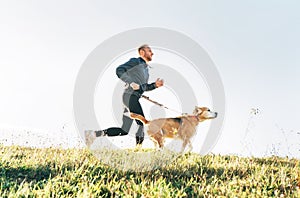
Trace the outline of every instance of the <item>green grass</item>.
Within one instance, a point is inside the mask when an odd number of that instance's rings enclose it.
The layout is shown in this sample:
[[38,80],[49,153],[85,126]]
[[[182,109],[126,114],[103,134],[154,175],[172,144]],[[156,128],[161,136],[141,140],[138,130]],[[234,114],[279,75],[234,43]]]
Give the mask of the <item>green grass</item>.
[[[0,197],[105,197],[109,196],[118,197],[215,197],[219,196],[232,197],[300,197],[300,167],[299,160],[275,157],[269,158],[244,158],[233,156],[223,156],[213,155],[201,156],[191,153],[176,157],[165,166],[158,166],[154,169],[146,172],[123,171],[104,164],[88,151],[84,149],[71,149],[67,150],[51,148],[45,149],[33,149],[14,146],[8,147],[0,146]],[[120,151],[112,151],[118,157]],[[128,155],[135,152],[127,152]]]

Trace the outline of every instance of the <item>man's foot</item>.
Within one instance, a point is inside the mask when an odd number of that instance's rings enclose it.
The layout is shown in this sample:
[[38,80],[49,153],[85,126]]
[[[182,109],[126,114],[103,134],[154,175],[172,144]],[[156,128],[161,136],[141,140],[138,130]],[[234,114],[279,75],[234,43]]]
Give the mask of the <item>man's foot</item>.
[[136,148],[135,146],[134,152],[138,152],[142,150],[142,144],[136,144]]
[[144,137],[136,137],[136,145],[139,146],[137,145],[142,145],[143,141],[144,141]]
[[95,131],[95,133],[96,137],[100,137],[108,135],[105,133],[108,131],[104,130],[97,130],[99,131]]
[[87,130],[84,132],[85,134],[84,133],[85,137],[85,142],[88,148],[90,148],[91,144],[92,145],[96,138],[96,134],[95,131],[91,130]]

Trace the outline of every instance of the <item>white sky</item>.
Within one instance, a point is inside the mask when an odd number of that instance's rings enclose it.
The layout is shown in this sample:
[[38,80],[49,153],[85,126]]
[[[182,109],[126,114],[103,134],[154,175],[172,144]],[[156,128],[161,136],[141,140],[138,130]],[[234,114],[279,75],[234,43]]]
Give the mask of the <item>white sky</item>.
[[[262,155],[273,147],[282,155],[299,156],[299,128],[300,96],[299,88],[300,80],[300,39],[299,12],[300,4],[298,0],[232,1],[162,1],[156,0],[144,2],[135,0],[125,1],[56,1],[0,1],[0,88],[1,92],[0,103],[0,126],[11,129],[15,128],[40,129],[52,134],[61,133],[62,126],[68,126],[66,130],[76,133],[73,118],[73,90],[77,74],[83,62],[91,51],[103,41],[121,32],[135,28],[146,27],[162,27],[181,32],[192,38],[207,50],[219,70],[225,88],[226,100],[226,119],[221,138],[213,151],[217,153],[232,153],[256,155]],[[260,108],[260,114],[250,119],[250,108]],[[250,132],[245,134],[247,126]]]

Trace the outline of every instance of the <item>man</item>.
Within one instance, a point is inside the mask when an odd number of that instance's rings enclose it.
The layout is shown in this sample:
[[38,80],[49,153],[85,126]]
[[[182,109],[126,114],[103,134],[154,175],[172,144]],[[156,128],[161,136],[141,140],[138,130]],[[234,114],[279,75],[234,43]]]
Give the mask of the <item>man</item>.
[[[129,116],[129,111],[133,113],[139,114],[144,116],[144,114],[139,100],[144,91],[149,91],[157,88],[163,86],[164,82],[162,79],[158,78],[155,82],[148,84],[149,75],[148,68],[148,64],[152,59],[153,53],[151,49],[148,45],[143,45],[138,48],[139,58],[132,58],[127,62],[117,67],[116,72],[117,76],[124,82],[126,83],[125,89],[123,95],[123,104],[125,105],[123,117],[122,119],[123,123],[121,127],[122,128],[114,127],[103,130],[95,131],[85,131],[85,137],[86,143],[89,148],[96,138],[96,137],[107,136],[112,136],[127,135],[133,122],[133,121]],[[136,145],[140,147],[144,139],[144,127],[142,122],[138,120],[135,120],[139,127],[136,133]]]

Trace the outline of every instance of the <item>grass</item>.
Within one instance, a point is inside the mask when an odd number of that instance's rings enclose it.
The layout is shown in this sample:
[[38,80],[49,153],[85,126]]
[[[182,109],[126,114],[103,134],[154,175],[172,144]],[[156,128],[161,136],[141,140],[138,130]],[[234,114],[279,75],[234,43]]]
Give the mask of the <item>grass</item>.
[[[235,156],[223,156],[213,155],[201,156],[197,154],[190,153],[178,156],[164,166],[158,166],[153,169],[144,172],[129,170],[124,171],[105,164],[102,160],[98,160],[90,151],[83,149],[72,149],[66,150],[53,148],[37,149],[14,146],[6,147],[0,145],[0,197],[7,197],[218,197],[300,197],[300,167],[299,160],[293,159],[273,157],[269,158],[243,158]],[[118,151],[110,151],[116,156],[123,157]],[[125,155],[130,155],[135,152],[128,151]]]

